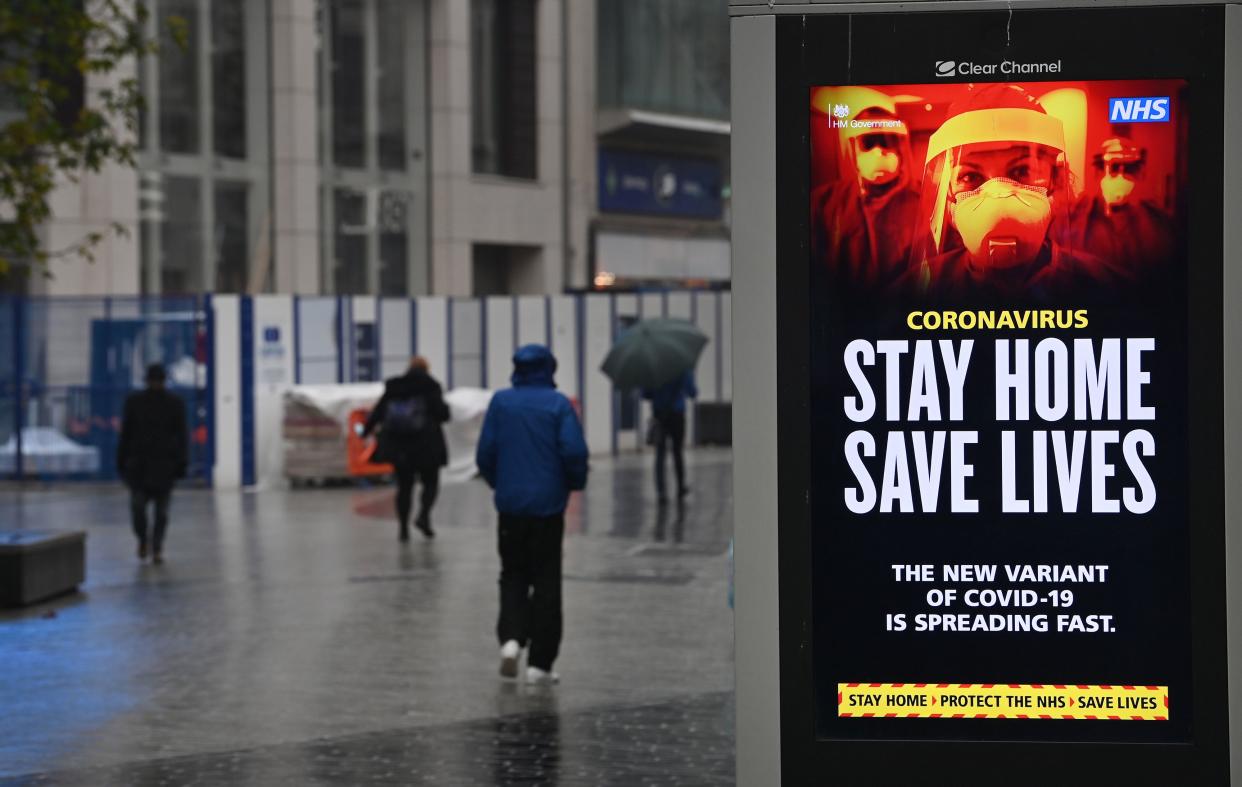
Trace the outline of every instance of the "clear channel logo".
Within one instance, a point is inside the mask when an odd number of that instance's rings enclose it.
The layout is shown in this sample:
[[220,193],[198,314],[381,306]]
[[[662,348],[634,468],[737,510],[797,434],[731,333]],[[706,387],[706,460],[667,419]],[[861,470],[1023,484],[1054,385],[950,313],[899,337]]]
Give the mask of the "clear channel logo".
[[938,60],[935,64],[935,75],[939,78],[959,76],[981,76],[1043,74],[1062,74],[1062,64],[1061,60],[1038,63],[1023,63],[1011,60],[1005,60],[999,63],[978,63],[970,61]]
[[1169,122],[1171,118],[1170,97],[1143,97],[1109,98],[1109,123]]

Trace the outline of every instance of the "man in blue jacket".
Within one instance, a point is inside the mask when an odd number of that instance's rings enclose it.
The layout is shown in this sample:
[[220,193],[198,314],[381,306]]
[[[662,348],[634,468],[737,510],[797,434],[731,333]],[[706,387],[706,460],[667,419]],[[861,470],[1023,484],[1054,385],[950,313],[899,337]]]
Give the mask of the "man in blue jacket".
[[500,612],[496,633],[501,644],[500,675],[516,678],[521,649],[529,644],[526,678],[529,683],[555,683],[559,678],[552,670],[562,636],[561,584],[561,556],[565,509],[570,491],[585,488],[588,452],[578,418],[569,400],[554,388],[555,359],[546,346],[531,344],[518,348],[513,357],[512,388],[495,393],[487,410],[476,453],[477,468],[494,492],[494,502],[499,514]]

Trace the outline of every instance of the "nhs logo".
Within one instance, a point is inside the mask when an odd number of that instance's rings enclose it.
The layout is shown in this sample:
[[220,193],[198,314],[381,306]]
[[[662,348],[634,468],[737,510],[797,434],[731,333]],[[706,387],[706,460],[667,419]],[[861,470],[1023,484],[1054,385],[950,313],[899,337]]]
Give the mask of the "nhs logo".
[[1166,97],[1158,97],[1109,98],[1109,123],[1144,122],[1170,122],[1170,98]]

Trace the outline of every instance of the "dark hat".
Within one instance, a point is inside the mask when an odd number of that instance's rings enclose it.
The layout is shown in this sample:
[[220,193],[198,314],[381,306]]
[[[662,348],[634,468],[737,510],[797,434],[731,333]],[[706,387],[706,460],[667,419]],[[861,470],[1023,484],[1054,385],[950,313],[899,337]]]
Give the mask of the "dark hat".
[[159,363],[154,363],[147,367],[145,379],[147,383],[154,382],[164,382],[166,379],[166,371],[164,366]]

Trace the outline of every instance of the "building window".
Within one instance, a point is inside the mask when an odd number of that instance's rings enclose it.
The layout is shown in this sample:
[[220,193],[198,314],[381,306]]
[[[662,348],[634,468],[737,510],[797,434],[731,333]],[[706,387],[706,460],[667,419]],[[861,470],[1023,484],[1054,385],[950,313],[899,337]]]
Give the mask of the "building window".
[[[266,108],[271,94],[267,70],[267,10],[264,4],[238,0],[155,0],[146,35],[165,35],[160,52],[140,63],[139,81],[146,103],[140,125],[139,195],[141,291],[146,294],[195,294],[205,292],[248,292],[261,290],[269,283],[264,271],[251,271],[251,263],[262,229],[269,226]],[[174,17],[186,32],[184,47],[170,39],[165,32]]]
[[162,213],[160,225],[158,252],[154,255],[159,273],[159,292],[176,294],[200,292],[204,290],[202,271],[202,220],[200,182],[197,178],[169,177],[152,181],[162,185]]
[[369,233],[365,194],[345,189],[334,189],[333,194],[333,211],[336,221],[333,254],[333,291],[338,294],[363,294],[368,291],[367,272],[367,237]]
[[236,158],[244,158],[246,154],[246,73],[242,0],[212,0],[211,10],[212,26],[212,63],[213,125],[214,129],[213,146],[216,154]]
[[200,54],[199,42],[200,26],[197,0],[160,0],[158,17],[161,31],[169,31],[171,20],[179,20],[185,33],[185,39],[179,43],[166,33],[162,38],[159,58],[159,118],[160,150],[171,153],[200,153],[199,129],[200,125],[199,80]]
[[535,0],[471,0],[472,130],[473,172],[529,179],[537,178],[537,138]]
[[406,31],[405,18],[407,0],[377,0],[377,143],[379,168],[386,170],[405,170],[408,156],[405,130],[406,120]]
[[248,282],[250,248],[248,218],[249,213],[248,204],[249,189],[247,183],[218,181],[215,185],[214,226],[215,277],[214,290],[222,292],[246,292],[252,290]]
[[325,114],[321,123],[322,183],[320,203],[324,266],[322,280],[324,289],[335,294],[371,294],[401,296],[426,291],[425,210],[414,211],[413,204],[425,205],[425,165],[421,150],[424,138],[424,3],[407,0],[321,0],[319,19],[328,26],[321,38],[319,104]]
[[602,2],[597,5],[598,79],[598,100],[600,107],[644,109],[675,114],[726,120],[729,115],[729,39],[728,0],[626,0],[622,2]]
[[364,5],[362,0],[336,0],[331,5],[332,54],[331,77],[333,92],[332,112],[333,162],[340,167],[362,167],[365,163],[366,106],[365,101],[365,62],[366,52],[364,18]]
[[473,292],[475,296],[518,294],[538,294],[544,291],[544,283],[542,277],[542,248],[537,246],[489,244],[473,244],[472,249],[472,272]]

